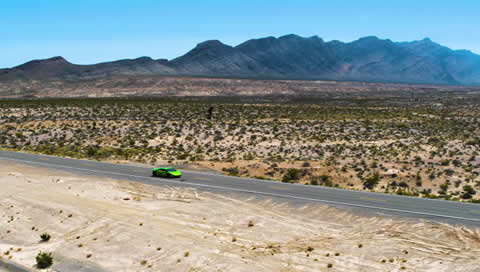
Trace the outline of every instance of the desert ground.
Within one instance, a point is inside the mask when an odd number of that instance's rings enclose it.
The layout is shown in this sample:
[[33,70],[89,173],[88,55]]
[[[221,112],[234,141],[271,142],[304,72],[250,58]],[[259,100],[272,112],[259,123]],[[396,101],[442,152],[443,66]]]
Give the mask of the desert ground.
[[[265,100],[242,98],[136,98],[0,100],[0,148],[68,157],[124,162],[133,162],[154,165],[176,165],[207,168],[230,175],[251,177],[296,183],[344,188],[450,200],[480,202],[480,94],[467,92],[439,92],[428,96],[402,97],[330,99],[318,97]],[[212,107],[212,119],[208,118],[208,109]]]
[[[478,256],[480,249],[480,229],[417,221],[406,221],[384,216],[357,216],[346,211],[317,205],[301,207],[290,207],[285,203],[214,194],[170,187],[158,187],[115,180],[76,175],[42,168],[2,162],[0,166],[0,262],[13,262],[31,268],[35,267],[35,257],[40,251],[51,253],[55,264],[49,270],[62,271],[450,271],[479,271]],[[51,234],[50,241],[42,242],[40,238],[41,233]]]
[[344,98],[367,97],[372,98],[399,97],[410,97],[414,95],[429,98],[432,94],[458,92],[463,93],[480,91],[480,86],[463,86],[385,83],[314,80],[282,80],[227,78],[192,77],[180,76],[120,76],[109,76],[88,80],[37,80],[24,78],[13,80],[5,80],[0,82],[0,98],[21,98],[90,97],[135,97],[156,96],[165,97],[172,96],[183,97],[187,96],[202,97],[225,96],[237,97],[242,96],[265,97],[272,96],[318,96],[328,98]]

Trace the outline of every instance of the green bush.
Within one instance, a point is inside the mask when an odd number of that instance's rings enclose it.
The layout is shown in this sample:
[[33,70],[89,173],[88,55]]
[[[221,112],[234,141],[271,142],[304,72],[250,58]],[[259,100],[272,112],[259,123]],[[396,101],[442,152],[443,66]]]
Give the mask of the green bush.
[[470,185],[465,185],[463,188],[464,191],[473,195],[477,193],[476,192],[472,186]]
[[331,177],[328,175],[322,175],[320,176],[321,184],[328,187],[332,187],[333,186],[333,182],[331,181]]
[[234,176],[238,176],[240,172],[239,168],[237,167],[233,167],[229,168],[223,168],[222,171],[226,172],[230,175]]
[[286,174],[283,176],[282,181],[283,182],[288,182],[297,181],[300,179],[301,173],[302,171],[299,169],[292,168],[288,169]]
[[51,254],[52,253],[39,252],[36,257],[37,268],[42,269],[50,267],[53,263],[53,258]]
[[44,233],[40,235],[40,237],[42,242],[47,242],[49,241],[51,237],[50,234],[46,233]]
[[369,177],[365,180],[363,184],[365,188],[367,188],[371,190],[379,183],[380,178],[378,173],[375,173],[375,174]]
[[450,164],[450,160],[446,159],[442,160],[440,161],[442,162],[440,162],[442,166],[448,166]]
[[477,194],[476,193],[476,192],[472,186],[468,185],[467,185],[463,187],[464,192],[461,197],[463,198],[461,199],[472,199],[473,195]]

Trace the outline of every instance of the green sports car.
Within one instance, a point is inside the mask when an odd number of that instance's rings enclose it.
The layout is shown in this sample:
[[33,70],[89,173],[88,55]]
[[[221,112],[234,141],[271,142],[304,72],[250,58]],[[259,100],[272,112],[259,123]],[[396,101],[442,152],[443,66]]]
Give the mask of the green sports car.
[[162,167],[158,168],[154,168],[152,171],[152,175],[157,177],[174,178],[178,178],[182,176],[182,173],[179,171],[173,168],[167,167]]

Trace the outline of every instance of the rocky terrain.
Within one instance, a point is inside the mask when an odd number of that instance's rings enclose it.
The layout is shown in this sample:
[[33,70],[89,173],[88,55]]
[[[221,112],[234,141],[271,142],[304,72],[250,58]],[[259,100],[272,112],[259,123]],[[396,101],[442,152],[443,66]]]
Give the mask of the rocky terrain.
[[0,84],[15,82],[8,87],[10,92],[21,92],[24,85],[35,85],[37,81],[60,82],[59,84],[71,84],[71,81],[84,81],[115,76],[156,76],[163,75],[249,78],[264,79],[300,79],[385,82],[472,85],[480,85],[480,56],[466,50],[452,50],[428,39],[410,42],[395,42],[374,37],[367,37],[348,43],[337,41],[326,42],[316,36],[307,38],[294,35],[288,35],[277,38],[271,37],[250,40],[236,46],[230,46],[216,40],[202,42],[189,52],[172,60],[154,60],[148,57],[89,65],[74,65],[60,56],[44,60],[36,60],[8,69],[0,69]]

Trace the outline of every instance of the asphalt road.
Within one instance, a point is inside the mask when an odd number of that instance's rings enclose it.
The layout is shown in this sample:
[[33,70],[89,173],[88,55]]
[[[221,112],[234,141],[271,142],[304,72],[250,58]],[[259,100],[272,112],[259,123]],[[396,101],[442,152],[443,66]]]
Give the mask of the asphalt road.
[[296,184],[287,184],[278,182],[226,176],[200,172],[183,170],[183,176],[179,179],[167,179],[152,177],[150,167],[116,164],[85,160],[72,159],[18,152],[0,151],[0,161],[4,160],[61,170],[83,175],[107,177],[160,186],[164,185],[195,188],[201,191],[247,196],[254,196],[260,199],[270,198],[276,201],[287,202],[295,205],[311,204],[316,203],[347,209],[357,213],[378,214],[415,219],[419,218],[431,221],[441,222],[480,227],[480,204],[463,203],[443,200],[435,200],[384,194]]

